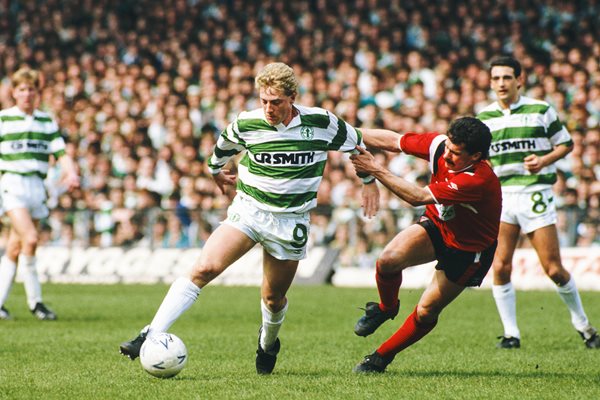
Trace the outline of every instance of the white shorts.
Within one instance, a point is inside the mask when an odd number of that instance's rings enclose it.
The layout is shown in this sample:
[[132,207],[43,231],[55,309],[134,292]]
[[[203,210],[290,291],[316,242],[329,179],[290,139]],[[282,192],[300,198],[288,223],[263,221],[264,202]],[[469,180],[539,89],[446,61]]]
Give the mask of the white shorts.
[[503,204],[501,217],[501,221],[507,223],[515,225],[519,225],[524,233],[530,233],[543,227],[556,224],[557,219],[556,207],[552,190],[551,188],[541,190],[532,192],[502,192]]
[[49,216],[49,211],[45,203],[46,199],[46,191],[43,180],[38,176],[34,175],[28,176],[11,173],[4,173],[0,179],[0,188],[2,200],[2,207],[3,213],[18,208],[23,208],[28,210],[32,218],[38,220]]
[[238,229],[243,232],[253,240],[261,244],[266,251],[274,257],[280,260],[300,260],[306,258],[306,249],[310,227],[310,220],[309,213],[285,213],[264,211],[258,208],[249,200],[237,195],[227,210],[227,219],[222,222]]

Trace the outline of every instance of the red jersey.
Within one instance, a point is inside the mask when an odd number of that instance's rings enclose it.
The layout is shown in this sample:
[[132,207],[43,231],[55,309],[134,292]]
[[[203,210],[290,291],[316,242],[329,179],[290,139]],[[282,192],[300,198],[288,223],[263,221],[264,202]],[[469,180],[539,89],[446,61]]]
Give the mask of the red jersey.
[[410,133],[402,136],[400,143],[401,151],[429,161],[432,175],[430,183],[427,187],[433,196],[436,203],[427,205],[425,214],[438,228],[447,247],[460,249],[464,251],[481,252],[490,246],[498,237],[502,200],[500,182],[487,161],[481,160],[466,169],[459,171],[453,171],[448,168],[442,156],[444,152],[447,136],[435,133],[418,134]]

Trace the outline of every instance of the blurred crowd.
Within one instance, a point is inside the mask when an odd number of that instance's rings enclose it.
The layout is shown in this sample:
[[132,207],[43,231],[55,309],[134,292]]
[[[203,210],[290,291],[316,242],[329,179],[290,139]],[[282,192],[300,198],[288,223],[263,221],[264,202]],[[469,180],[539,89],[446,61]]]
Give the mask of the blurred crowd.
[[[524,94],[551,102],[574,137],[575,149],[560,165],[559,180],[555,187],[560,212],[558,225],[562,246],[600,246],[600,49],[599,0],[565,2],[557,0],[439,0],[358,0],[341,2],[334,0],[290,1],[256,0],[41,0],[24,2],[0,0],[0,104],[3,109],[12,105],[9,76],[23,64],[42,70],[45,80],[40,107],[54,114],[66,139],[68,153],[77,161],[82,179],[81,189],[66,194],[59,184],[60,171],[53,167],[48,178],[51,216],[41,224],[46,245],[74,245],[180,247],[200,246],[220,220],[232,194],[220,194],[205,166],[220,131],[243,110],[260,107],[252,82],[258,68],[271,61],[284,61],[293,67],[300,80],[299,104],[327,108],[357,127],[384,127],[399,132],[443,131],[455,116],[472,115],[494,99],[489,88],[488,61],[495,56],[511,53],[523,64],[525,77]],[[318,197],[319,205],[312,218],[311,242],[340,248],[340,264],[372,267],[375,253],[398,231],[413,222],[422,210],[411,208],[383,190],[381,215],[370,221],[360,216],[360,184],[344,154],[332,153]],[[396,174],[425,185],[428,178],[427,165],[415,158],[382,152],[375,155]]]

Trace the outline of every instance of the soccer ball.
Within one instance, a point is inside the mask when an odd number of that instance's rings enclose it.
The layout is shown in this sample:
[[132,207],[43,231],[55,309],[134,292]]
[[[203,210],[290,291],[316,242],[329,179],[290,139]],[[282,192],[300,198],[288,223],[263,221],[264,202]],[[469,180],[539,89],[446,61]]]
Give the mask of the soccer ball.
[[143,369],[153,376],[161,378],[169,378],[175,376],[185,367],[188,357],[186,347],[182,340],[173,334],[164,332],[148,337],[141,347],[140,354],[140,361]]

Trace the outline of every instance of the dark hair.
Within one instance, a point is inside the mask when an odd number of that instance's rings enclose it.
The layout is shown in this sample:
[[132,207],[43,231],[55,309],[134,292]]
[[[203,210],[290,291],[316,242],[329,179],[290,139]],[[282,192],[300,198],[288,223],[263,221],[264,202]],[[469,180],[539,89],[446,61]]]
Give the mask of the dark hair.
[[449,126],[447,135],[451,142],[457,145],[464,144],[467,152],[472,155],[478,152],[482,154],[481,159],[487,159],[489,156],[489,150],[492,138],[490,130],[483,122],[476,118],[472,117],[462,117],[454,120]]
[[496,58],[491,61],[490,66],[490,71],[495,66],[504,66],[512,68],[514,73],[514,77],[520,77],[522,69],[521,68],[521,64],[515,59],[511,57],[507,56],[502,56]]

